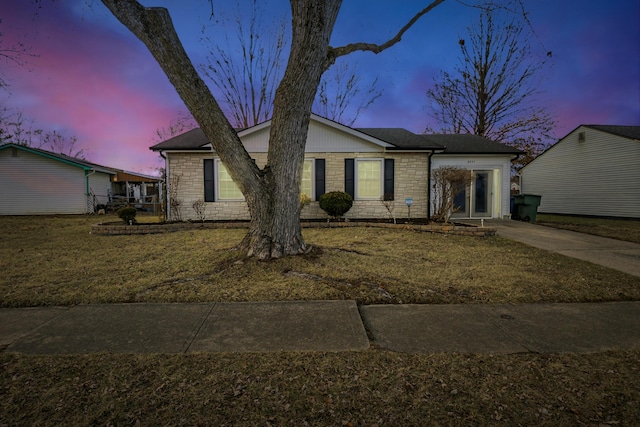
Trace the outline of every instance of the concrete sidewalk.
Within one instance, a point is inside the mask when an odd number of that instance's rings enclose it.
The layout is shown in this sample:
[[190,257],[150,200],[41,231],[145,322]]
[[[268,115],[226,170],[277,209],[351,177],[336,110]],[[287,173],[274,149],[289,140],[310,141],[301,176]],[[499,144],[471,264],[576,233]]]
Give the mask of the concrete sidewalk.
[[[559,229],[513,220],[484,220],[484,226],[496,228],[498,236],[522,242],[531,246],[587,261],[640,277],[640,244],[571,231]],[[480,226],[480,220],[464,220],[463,222]]]
[[249,352],[288,351],[363,351],[372,346],[394,351],[410,353],[428,353],[451,352],[500,354],[526,352],[593,352],[615,349],[640,348],[640,302],[588,304],[465,305],[377,305],[358,307],[354,301],[297,301],[291,302],[184,304],[123,304],[14,309],[0,309],[0,345],[4,352],[42,354],[134,353]]

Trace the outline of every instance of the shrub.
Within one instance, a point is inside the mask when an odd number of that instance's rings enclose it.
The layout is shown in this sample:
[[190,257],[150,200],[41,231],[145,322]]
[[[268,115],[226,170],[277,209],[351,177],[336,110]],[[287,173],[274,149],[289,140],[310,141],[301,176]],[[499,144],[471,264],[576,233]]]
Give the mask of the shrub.
[[324,193],[320,198],[319,201],[320,208],[326,212],[330,216],[335,219],[339,219],[346,213],[349,211],[353,204],[353,199],[349,194],[339,191]]
[[202,222],[204,222],[206,217],[206,209],[205,211],[206,205],[204,201],[205,200],[200,199],[196,200],[192,203],[192,207],[195,212],[198,219]]
[[456,167],[440,167],[432,171],[431,180],[433,183],[433,201],[434,213],[432,219],[439,222],[444,221],[445,223],[449,222],[451,215],[459,210],[460,207],[455,206],[455,196],[461,192],[474,180],[470,170]]
[[136,217],[137,211],[135,207],[128,206],[126,207],[120,208],[117,212],[118,217],[122,219],[126,224],[132,224],[136,223]]

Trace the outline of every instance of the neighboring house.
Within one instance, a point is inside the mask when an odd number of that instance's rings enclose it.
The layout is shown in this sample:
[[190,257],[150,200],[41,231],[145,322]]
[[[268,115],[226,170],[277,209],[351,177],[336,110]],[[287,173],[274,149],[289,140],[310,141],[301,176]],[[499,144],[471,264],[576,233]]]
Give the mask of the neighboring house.
[[581,125],[557,142],[520,171],[522,193],[542,195],[538,212],[590,216],[640,218],[640,126]]
[[[98,207],[113,202],[114,189],[118,190],[120,184],[119,177],[139,180],[152,178],[129,173],[49,151],[15,144],[0,145],[0,215],[74,214],[95,213]],[[160,178],[154,178],[157,187]],[[138,199],[130,198],[134,202]]]
[[[430,218],[431,207],[430,169],[442,166],[456,166],[470,169],[476,178],[460,198],[463,210],[456,216],[467,217],[501,218],[509,215],[510,170],[511,160],[521,152],[505,145],[472,135],[418,135],[401,128],[378,128],[354,129],[312,114],[307,139],[301,191],[309,195],[313,202],[302,210],[302,219],[327,218],[317,202],[323,193],[333,191],[345,191],[354,197],[354,204],[346,218],[388,218],[388,211],[380,200],[385,195],[394,199],[394,214],[398,217],[408,217],[407,198],[412,198],[411,218]],[[214,220],[249,219],[249,213],[242,195],[200,129],[194,129],[150,147],[165,156],[169,220],[196,219],[193,202],[202,199],[205,203],[206,218]],[[261,168],[266,164],[270,121],[237,132],[248,152]]]
[[157,213],[159,209],[162,191],[161,179],[157,177],[131,172],[108,168],[114,171],[116,175],[112,177],[111,187],[111,191],[109,199],[109,207],[115,209],[129,203],[139,209],[143,209]]

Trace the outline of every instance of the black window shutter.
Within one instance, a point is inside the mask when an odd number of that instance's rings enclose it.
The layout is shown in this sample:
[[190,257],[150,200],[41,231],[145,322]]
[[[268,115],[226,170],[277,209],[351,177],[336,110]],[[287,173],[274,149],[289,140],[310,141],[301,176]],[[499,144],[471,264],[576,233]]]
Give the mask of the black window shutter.
[[215,200],[214,170],[214,159],[204,159],[204,202],[214,202]]
[[355,182],[354,175],[355,171],[354,164],[354,159],[345,159],[345,192],[349,194],[355,200]]
[[384,159],[384,191],[383,195],[386,200],[394,200],[394,159]]
[[320,196],[322,196],[325,192],[325,159],[315,159],[315,191],[316,201],[319,201]]

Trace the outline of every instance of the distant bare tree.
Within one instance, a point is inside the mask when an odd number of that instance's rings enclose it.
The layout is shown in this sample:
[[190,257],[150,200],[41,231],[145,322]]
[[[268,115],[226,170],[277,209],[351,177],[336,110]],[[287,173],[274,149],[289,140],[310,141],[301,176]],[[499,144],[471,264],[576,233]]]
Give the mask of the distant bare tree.
[[481,11],[477,25],[468,28],[468,39],[460,38],[458,42],[461,54],[460,63],[452,73],[443,72],[433,87],[426,92],[431,104],[432,115],[441,126],[441,131],[449,133],[470,133],[529,149],[530,147],[551,142],[553,138],[552,132],[555,122],[545,107],[539,104],[537,84],[547,60],[551,55],[550,51],[541,58],[536,57],[529,42],[532,37],[525,14],[508,11],[504,8],[486,7]]
[[39,147],[42,143],[42,139],[44,133],[42,129],[37,129],[34,124],[34,120],[28,118],[20,111],[5,107],[0,114],[0,143],[12,143],[25,146],[30,146]]
[[[25,56],[35,56],[30,52],[30,48],[21,42],[15,42],[17,43],[6,45],[2,31],[0,31],[0,60],[7,66],[11,65],[11,64],[20,66],[24,65],[24,60]],[[10,85],[2,71],[5,67],[0,67],[0,89],[5,89]],[[0,18],[0,25],[3,23],[2,18]]]
[[[285,34],[285,22],[277,22],[266,29],[263,20],[264,13],[257,0],[253,0],[253,6],[249,12],[247,26],[241,13],[237,11],[235,21],[237,26],[236,39],[232,41],[227,35],[225,38],[226,46],[216,45],[209,53],[207,58],[208,64],[199,66],[205,76],[219,90],[226,115],[233,126],[237,128],[246,128],[267,120],[271,117],[275,92],[284,72],[284,57],[288,43]],[[239,43],[240,59],[232,53],[238,49],[231,48],[235,43]]]
[[55,130],[53,130],[44,134],[41,145],[37,148],[42,148],[52,152],[61,154],[82,160],[86,160],[85,155],[85,149],[78,147],[78,140],[76,136],[67,136]]
[[[218,44],[208,53],[207,64],[200,67],[203,73],[221,93],[225,112],[234,128],[246,128],[267,120],[272,116],[275,91],[283,75],[285,66],[285,55],[290,42],[286,35],[286,26],[284,22],[276,22],[266,26],[263,21],[264,11],[256,0],[253,0],[253,6],[247,18],[245,13],[236,12],[235,22],[237,26],[236,36],[233,41],[226,37],[224,47]],[[363,112],[383,94],[377,88],[377,77],[370,85],[366,85],[357,73],[357,66],[343,61],[340,65],[335,65],[323,75],[312,110],[320,115],[350,127]],[[233,55],[234,51],[240,52],[240,57]],[[236,50],[231,46],[239,46]]]
[[175,119],[171,120],[169,124],[165,127],[156,129],[155,133],[152,139],[153,143],[158,143],[192,129],[198,126],[192,116],[186,111],[180,111]]
[[35,126],[34,120],[26,117],[21,111],[17,111],[5,108],[0,113],[0,144],[10,143],[42,149],[53,152],[80,159],[85,160],[85,150],[79,147],[78,141],[76,136],[68,136],[56,130],[46,132],[42,129]]
[[369,87],[364,85],[361,77],[357,75],[355,65],[345,62],[338,65],[334,65],[323,77],[318,89],[318,94],[312,110],[322,116],[351,127],[361,114],[382,95],[382,91],[377,89],[377,77]]

